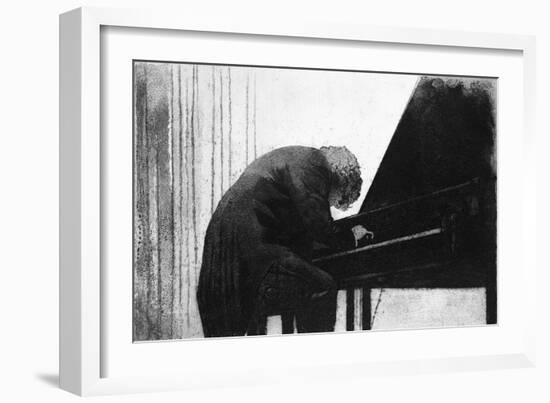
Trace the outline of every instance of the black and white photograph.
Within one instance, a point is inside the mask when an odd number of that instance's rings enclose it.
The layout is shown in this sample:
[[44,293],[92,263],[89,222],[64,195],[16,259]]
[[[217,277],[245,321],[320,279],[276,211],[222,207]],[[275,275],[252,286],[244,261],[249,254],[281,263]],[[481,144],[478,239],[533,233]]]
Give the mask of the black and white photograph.
[[370,401],[420,403],[509,402],[550,403],[549,293],[543,288],[550,283],[549,213],[550,119],[545,118],[550,105],[550,26],[544,2],[463,1],[447,5],[435,0],[349,1],[158,0],[50,1],[3,2],[2,38],[2,219],[2,398],[4,402],[72,403],[91,397],[94,402],[325,403]]
[[452,76],[266,66],[248,66],[166,61],[133,60],[133,342],[198,338],[481,326],[497,324],[497,140],[496,111],[498,79],[493,77]]

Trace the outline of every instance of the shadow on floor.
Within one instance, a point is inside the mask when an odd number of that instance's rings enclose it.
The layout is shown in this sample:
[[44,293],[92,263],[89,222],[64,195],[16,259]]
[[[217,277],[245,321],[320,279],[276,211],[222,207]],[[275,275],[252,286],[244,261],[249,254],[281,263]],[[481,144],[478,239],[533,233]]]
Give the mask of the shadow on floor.
[[48,373],[37,373],[39,374],[35,374],[36,378],[40,380],[46,384],[53,387],[59,387],[59,378],[58,374]]

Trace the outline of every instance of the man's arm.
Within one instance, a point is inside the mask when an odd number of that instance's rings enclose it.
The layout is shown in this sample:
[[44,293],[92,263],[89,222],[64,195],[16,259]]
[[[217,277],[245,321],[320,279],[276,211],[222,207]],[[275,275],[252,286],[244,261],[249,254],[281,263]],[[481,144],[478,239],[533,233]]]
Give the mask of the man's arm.
[[324,244],[334,249],[349,249],[354,247],[356,243],[355,237],[352,231],[348,230],[340,231],[335,225],[330,212],[329,200],[330,184],[330,173],[328,169],[320,160],[317,165],[315,162],[311,164],[305,164],[297,163],[287,169],[290,196],[299,212],[302,218],[303,223],[311,237],[316,241]]

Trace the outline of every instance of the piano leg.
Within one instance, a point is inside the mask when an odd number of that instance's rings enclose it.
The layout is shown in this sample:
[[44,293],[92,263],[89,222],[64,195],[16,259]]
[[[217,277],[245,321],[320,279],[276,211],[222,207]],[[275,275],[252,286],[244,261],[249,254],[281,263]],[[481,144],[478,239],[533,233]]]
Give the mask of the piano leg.
[[372,318],[371,307],[371,289],[366,287],[362,289],[362,330],[371,330],[371,322]]
[[355,322],[355,288],[347,288],[346,291],[346,331],[353,331]]
[[[334,332],[344,331],[371,330],[372,311],[371,310],[371,288],[363,287],[365,288],[350,288],[338,291],[336,320]],[[256,323],[255,329],[249,330],[249,335],[273,334],[292,334],[297,332],[295,312],[284,312],[279,316],[275,316],[264,318]]]
[[366,287],[362,288],[346,288],[346,331],[363,330],[371,330],[371,296],[370,298],[371,289]]
[[256,315],[249,325],[246,335],[253,336],[262,335],[266,335],[268,326],[267,322],[268,318],[264,315]]
[[486,324],[497,324],[497,297],[496,282],[489,281],[486,287]]
[[496,257],[492,256],[488,259],[485,264],[487,268],[486,289],[486,324],[497,324],[497,282]]

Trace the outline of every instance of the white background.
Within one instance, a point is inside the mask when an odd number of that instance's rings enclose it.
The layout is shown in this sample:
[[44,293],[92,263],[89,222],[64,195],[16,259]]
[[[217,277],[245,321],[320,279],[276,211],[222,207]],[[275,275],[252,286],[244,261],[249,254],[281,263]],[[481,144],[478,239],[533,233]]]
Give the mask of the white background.
[[[80,5],[147,6],[153,2],[135,1],[92,2],[60,1],[53,2],[23,1],[3,5],[1,15],[2,60],[0,64],[2,125],[2,156],[0,160],[2,176],[1,222],[2,268],[0,299],[2,328],[0,348],[2,388],[2,401],[74,401],[75,397],[56,388],[57,377],[58,275],[57,209],[58,51],[58,13]],[[550,31],[548,27],[548,14],[541,2],[463,1],[444,4],[440,1],[432,1],[336,2],[304,2],[280,0],[272,3],[235,1],[228,2],[198,1],[188,2],[188,12],[215,13],[247,13],[252,19],[255,13],[269,13],[275,19],[290,15],[369,24],[537,34],[539,83],[537,96],[539,185],[546,182],[548,138],[542,137],[549,132],[546,117],[549,105],[546,95],[550,89],[547,75],[541,72],[550,71]],[[549,401],[550,359],[548,313],[549,299],[547,293],[539,292],[540,322],[538,336],[538,367],[534,369],[392,377],[355,378],[345,382],[244,389],[234,389],[138,396],[95,398],[107,401],[258,401],[335,401],[343,399],[397,401],[405,400],[458,402],[488,399],[492,401]],[[539,265],[541,269],[538,284],[548,284],[548,274],[542,270],[547,264],[544,242],[547,211],[540,208],[538,212]],[[548,205],[548,191],[540,188],[538,206]],[[183,0],[173,2],[157,0],[154,5],[183,4]]]

